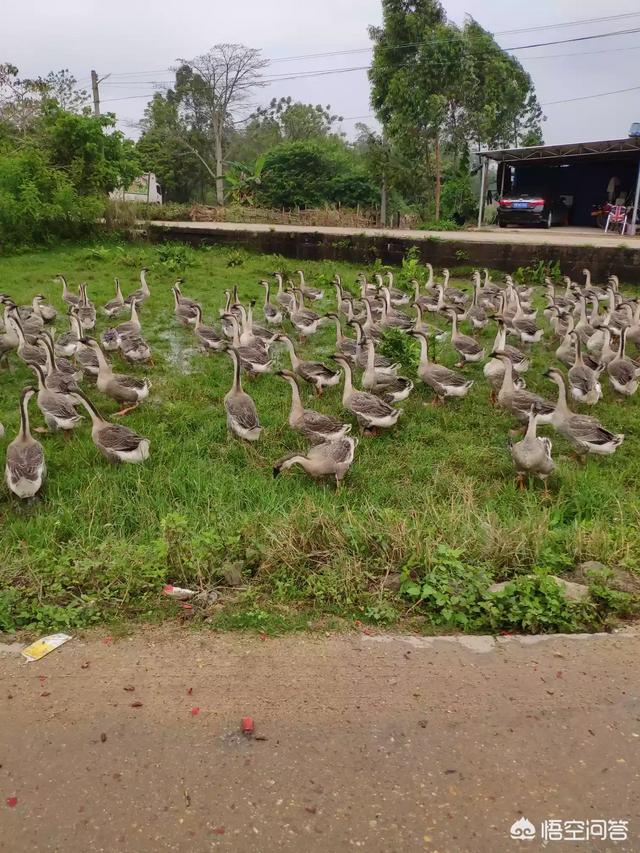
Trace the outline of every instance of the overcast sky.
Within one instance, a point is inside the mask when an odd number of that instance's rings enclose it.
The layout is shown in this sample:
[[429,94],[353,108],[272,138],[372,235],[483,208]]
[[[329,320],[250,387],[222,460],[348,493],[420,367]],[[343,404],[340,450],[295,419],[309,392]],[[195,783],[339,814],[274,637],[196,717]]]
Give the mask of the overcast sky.
[[[100,75],[112,74],[101,85],[102,109],[117,112],[120,128],[131,135],[156,82],[172,80],[168,68],[179,57],[193,57],[219,42],[239,42],[262,49],[265,56],[274,60],[265,73],[271,76],[368,65],[370,52],[290,60],[305,54],[368,48],[367,25],[381,22],[380,0],[325,0],[320,4],[291,0],[245,0],[233,3],[216,0],[155,0],[154,4],[143,0],[46,0],[23,0],[3,5],[0,32],[0,60],[15,63],[26,77],[66,67],[88,88],[90,68],[96,68]],[[640,119],[640,31],[619,36],[519,51],[515,53],[531,74],[547,118],[543,128],[546,143],[585,141],[626,136],[631,122]],[[516,0],[447,0],[444,4],[450,19],[460,23],[468,12],[485,28],[498,34],[498,42],[505,48],[640,27],[640,6],[636,0],[623,0],[610,6],[598,0]],[[307,102],[330,104],[335,112],[345,116],[343,129],[351,136],[356,120],[372,122],[366,70],[272,82],[255,96],[261,103],[286,94]],[[504,31],[542,26],[634,12],[636,17],[508,34]],[[549,102],[633,87],[637,91],[553,105]]]

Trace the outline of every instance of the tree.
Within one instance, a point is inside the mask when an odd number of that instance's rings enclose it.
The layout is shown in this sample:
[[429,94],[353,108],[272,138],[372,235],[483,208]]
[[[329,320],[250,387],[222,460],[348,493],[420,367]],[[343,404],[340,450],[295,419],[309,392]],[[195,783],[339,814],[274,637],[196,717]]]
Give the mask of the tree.
[[251,119],[260,125],[275,128],[282,141],[306,141],[312,139],[324,138],[335,132],[334,127],[335,123],[342,121],[342,117],[332,113],[330,106],[314,105],[295,101],[289,96],[272,100],[268,106],[257,109]]
[[[269,61],[262,59],[259,50],[236,44],[217,44],[207,53],[190,60],[180,59],[181,66],[177,71],[176,90],[181,97],[181,109],[185,111],[188,122],[201,131],[204,142],[212,141],[214,150],[216,197],[218,205],[224,205],[224,153],[225,129],[229,122],[233,122],[235,110],[246,102],[251,92],[263,84],[260,74]],[[194,152],[208,169],[208,157],[200,152],[196,146]]]
[[64,110],[76,112],[80,112],[88,99],[86,91],[78,89],[76,80],[66,69],[56,72],[49,72],[46,77],[32,78],[20,78],[18,68],[8,63],[0,64],[0,122],[13,131],[20,133],[26,133],[41,115],[46,103],[52,101]]
[[455,164],[463,147],[472,141],[479,145],[492,144],[499,140],[510,143],[524,127],[539,131],[540,114],[530,78],[516,59],[505,53],[473,19],[468,19],[462,29],[447,21],[444,10],[439,0],[383,0],[383,27],[370,27],[370,34],[374,42],[373,62],[369,74],[372,85],[372,103],[387,132],[404,151],[423,164],[427,173],[433,176],[435,217],[439,218],[444,154],[452,154]]

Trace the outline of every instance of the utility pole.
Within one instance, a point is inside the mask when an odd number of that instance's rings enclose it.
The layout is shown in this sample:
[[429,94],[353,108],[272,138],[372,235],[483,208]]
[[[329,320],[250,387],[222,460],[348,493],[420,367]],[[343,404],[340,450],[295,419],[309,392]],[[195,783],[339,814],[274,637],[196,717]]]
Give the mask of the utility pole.
[[94,115],[99,117],[100,113],[99,87],[98,86],[99,82],[97,72],[92,69],[91,72],[91,83],[93,96],[94,108]]
[[91,72],[91,83],[93,96],[94,110],[94,116],[100,116],[101,112],[100,113],[99,83],[108,78],[110,73],[99,79],[96,71],[92,69]]

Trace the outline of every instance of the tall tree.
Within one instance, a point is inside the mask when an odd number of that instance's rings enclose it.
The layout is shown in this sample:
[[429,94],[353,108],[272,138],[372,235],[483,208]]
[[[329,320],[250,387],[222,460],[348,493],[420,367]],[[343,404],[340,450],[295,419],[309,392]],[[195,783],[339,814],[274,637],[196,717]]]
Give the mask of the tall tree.
[[[215,167],[216,200],[219,205],[224,205],[224,156],[225,128],[234,121],[237,109],[246,103],[252,91],[264,84],[261,78],[268,61],[262,58],[259,50],[236,44],[217,44],[206,53],[193,59],[179,59],[181,66],[177,71],[176,90],[181,97],[181,109],[185,111],[189,123],[201,132],[205,143],[210,139],[213,145],[213,156]],[[202,156],[203,164],[208,158]]]
[[55,102],[61,109],[71,112],[81,112],[88,100],[86,91],[79,89],[76,80],[66,68],[56,72],[49,72],[45,77],[31,78],[20,78],[18,68],[9,63],[0,64],[0,121],[20,133],[26,133],[42,115],[46,102]]
[[455,158],[467,143],[492,144],[498,140],[508,143],[523,132],[539,132],[540,113],[530,79],[517,60],[505,53],[495,42],[492,36],[469,18],[462,29],[448,22],[440,0],[383,0],[383,27],[370,27],[370,35],[374,42],[373,62],[369,74],[372,85],[372,104],[387,131],[403,148],[422,161],[428,173],[433,176],[435,217],[439,218],[444,151],[453,152]]

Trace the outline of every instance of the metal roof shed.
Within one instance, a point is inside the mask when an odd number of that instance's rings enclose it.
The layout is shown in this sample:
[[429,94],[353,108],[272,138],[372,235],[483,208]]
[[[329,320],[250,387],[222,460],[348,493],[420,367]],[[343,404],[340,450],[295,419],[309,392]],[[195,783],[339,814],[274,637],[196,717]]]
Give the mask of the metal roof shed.
[[634,234],[640,193],[640,137],[631,136],[623,139],[506,149],[501,149],[479,152],[482,163],[482,174],[478,224],[481,226],[485,203],[485,189],[488,161],[492,160],[498,163],[504,177],[506,166],[516,169],[516,174],[540,176],[544,174],[545,167],[574,166],[573,172],[583,181],[591,175],[595,176],[602,173],[602,169],[618,166],[623,169],[633,169],[633,179],[635,183],[634,206],[630,229]]

